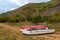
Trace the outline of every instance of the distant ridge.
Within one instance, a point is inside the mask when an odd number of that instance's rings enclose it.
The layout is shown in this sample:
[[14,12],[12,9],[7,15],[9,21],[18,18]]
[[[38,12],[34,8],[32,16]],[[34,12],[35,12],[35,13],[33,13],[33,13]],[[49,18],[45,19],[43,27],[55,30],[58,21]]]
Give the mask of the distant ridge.
[[7,15],[12,15],[19,14],[23,16],[27,16],[28,14],[32,15],[36,14],[34,15],[39,14],[43,15],[41,14],[46,15],[50,15],[56,12],[59,12],[60,14],[60,1],[58,0],[54,0],[50,1],[46,3],[30,3],[23,6],[15,10],[8,12],[7,11]]

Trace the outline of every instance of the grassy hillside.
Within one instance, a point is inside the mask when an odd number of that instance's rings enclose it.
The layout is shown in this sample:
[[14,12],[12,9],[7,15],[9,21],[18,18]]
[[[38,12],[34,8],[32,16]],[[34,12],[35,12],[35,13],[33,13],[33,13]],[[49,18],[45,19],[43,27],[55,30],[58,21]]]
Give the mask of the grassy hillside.
[[57,1],[53,0],[51,1],[50,1],[46,3],[30,3],[23,6],[15,10],[8,12],[7,11],[7,16],[9,14],[10,15],[14,15],[19,14],[24,16],[31,15],[36,15],[40,14],[40,15],[42,14],[45,15],[43,14],[47,15],[57,12],[59,12],[60,7],[59,3],[60,4],[59,0],[55,0]]
[[[58,0],[54,1],[56,0],[52,0],[46,3],[30,3],[23,6],[15,10],[5,13],[1,14],[0,17],[0,22],[20,22],[27,21],[35,23],[43,22],[47,21],[45,22],[60,22],[60,1]],[[37,20],[36,21],[36,19],[37,19]]]

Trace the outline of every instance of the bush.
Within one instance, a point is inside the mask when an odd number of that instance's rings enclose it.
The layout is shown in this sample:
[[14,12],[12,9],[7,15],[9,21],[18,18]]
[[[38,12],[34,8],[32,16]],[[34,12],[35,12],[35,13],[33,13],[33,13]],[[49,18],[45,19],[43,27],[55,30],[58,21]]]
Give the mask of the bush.
[[34,23],[38,23],[42,20],[41,19],[40,15],[34,15],[33,17],[32,15],[32,20],[30,20]]
[[41,18],[41,22],[49,21],[48,20],[48,16],[42,16]]
[[8,21],[9,22],[16,22],[16,18],[12,17],[10,17]]
[[29,14],[28,14],[26,19],[27,21],[31,21],[32,19],[31,15]]
[[6,16],[0,16],[0,22],[7,22],[9,18]]
[[9,18],[9,22],[16,22],[25,21],[25,19],[21,16],[18,14],[16,14],[16,15]]

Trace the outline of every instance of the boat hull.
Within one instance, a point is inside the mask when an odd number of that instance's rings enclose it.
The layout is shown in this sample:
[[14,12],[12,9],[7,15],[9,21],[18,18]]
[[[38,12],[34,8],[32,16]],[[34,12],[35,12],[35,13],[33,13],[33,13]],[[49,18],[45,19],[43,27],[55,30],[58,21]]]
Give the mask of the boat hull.
[[37,34],[41,34],[52,33],[56,31],[53,29],[49,29],[47,30],[29,30],[31,31],[23,30],[22,32],[23,34],[32,35]]

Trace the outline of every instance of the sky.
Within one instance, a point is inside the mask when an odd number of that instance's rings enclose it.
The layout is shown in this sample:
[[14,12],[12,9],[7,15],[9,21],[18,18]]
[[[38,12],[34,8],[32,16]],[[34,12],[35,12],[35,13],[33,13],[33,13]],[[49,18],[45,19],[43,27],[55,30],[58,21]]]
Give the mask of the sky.
[[17,8],[25,5],[25,4],[32,3],[37,3],[50,1],[51,0],[0,0],[0,12],[8,11],[13,10]]

